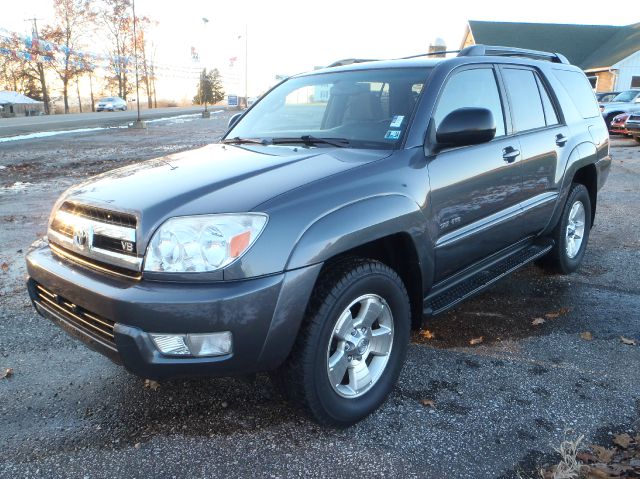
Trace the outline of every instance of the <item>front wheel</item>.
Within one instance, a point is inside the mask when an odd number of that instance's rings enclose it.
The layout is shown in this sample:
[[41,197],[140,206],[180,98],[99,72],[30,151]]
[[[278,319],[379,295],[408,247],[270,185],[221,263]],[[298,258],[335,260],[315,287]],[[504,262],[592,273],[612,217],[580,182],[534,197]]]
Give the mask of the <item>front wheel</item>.
[[410,330],[410,308],[406,288],[394,270],[376,260],[348,259],[331,265],[323,271],[310,302],[306,318],[291,354],[280,374],[289,398],[303,407],[321,424],[345,427],[363,419],[382,404],[398,379],[405,358]]
[[569,274],[577,270],[584,256],[591,228],[591,203],[588,191],[583,184],[574,183],[570,191],[558,224],[552,233],[552,237],[555,241],[554,247],[541,263],[545,268],[554,273]]
[[640,144],[640,136],[633,136],[633,138],[636,142]]

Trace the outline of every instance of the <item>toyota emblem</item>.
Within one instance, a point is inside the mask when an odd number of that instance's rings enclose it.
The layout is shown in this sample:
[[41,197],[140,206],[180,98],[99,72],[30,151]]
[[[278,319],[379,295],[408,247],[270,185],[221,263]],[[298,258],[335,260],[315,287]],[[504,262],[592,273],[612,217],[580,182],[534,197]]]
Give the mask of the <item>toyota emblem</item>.
[[84,250],[88,243],[89,238],[89,234],[87,230],[81,227],[74,229],[73,236],[73,245],[80,249]]

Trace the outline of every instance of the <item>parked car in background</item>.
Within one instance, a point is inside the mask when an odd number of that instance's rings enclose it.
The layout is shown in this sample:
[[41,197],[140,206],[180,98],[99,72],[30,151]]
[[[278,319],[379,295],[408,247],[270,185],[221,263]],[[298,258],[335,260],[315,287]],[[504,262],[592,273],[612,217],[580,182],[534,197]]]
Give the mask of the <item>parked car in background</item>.
[[126,101],[119,97],[107,97],[100,99],[97,105],[96,111],[100,112],[103,111],[114,111],[118,110],[125,111],[127,110],[127,105]]
[[599,104],[608,103],[612,101],[617,95],[621,93],[622,92],[616,91],[611,91],[609,92],[602,92],[596,93],[596,97]]
[[637,143],[640,143],[640,113],[630,115],[626,123],[626,127],[629,135],[631,135]]
[[630,115],[630,114],[626,113],[618,115],[614,117],[609,128],[610,134],[629,135],[629,133],[626,127],[626,123]]
[[607,126],[609,129],[615,116],[624,113],[631,113],[640,112],[640,89],[630,89],[618,94],[611,102],[600,105],[600,110]]

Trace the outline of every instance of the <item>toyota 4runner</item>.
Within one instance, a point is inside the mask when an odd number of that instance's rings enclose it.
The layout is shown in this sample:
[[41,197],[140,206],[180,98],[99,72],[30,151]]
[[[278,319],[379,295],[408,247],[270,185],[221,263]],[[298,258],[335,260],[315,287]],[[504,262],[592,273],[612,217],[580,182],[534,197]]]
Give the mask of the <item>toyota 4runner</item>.
[[135,374],[147,378],[270,372],[292,399],[323,424],[345,426],[363,418],[382,404],[400,375],[412,327],[419,327],[424,318],[443,312],[534,259],[549,269],[566,275],[577,269],[583,258],[597,206],[597,193],[608,176],[611,162],[607,129],[586,76],[558,54],[476,45],[462,50],[454,58],[414,58],[364,62],[352,61],[284,80],[239,117],[232,117],[227,134],[217,144],[122,168],[93,178],[65,192],[52,209],[46,242],[33,247],[27,258],[29,294],[39,313]]

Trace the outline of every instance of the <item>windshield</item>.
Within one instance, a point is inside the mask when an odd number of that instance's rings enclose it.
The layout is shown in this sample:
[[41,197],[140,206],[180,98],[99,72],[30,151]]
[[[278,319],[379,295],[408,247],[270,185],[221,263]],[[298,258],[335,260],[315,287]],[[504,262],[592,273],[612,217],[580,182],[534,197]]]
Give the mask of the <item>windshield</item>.
[[[361,70],[310,75],[292,78],[277,87],[252,108],[227,135],[225,139],[258,139],[278,143],[306,139],[305,143],[322,144],[322,140],[340,140],[342,146],[357,148],[392,148],[402,139],[424,84],[430,72],[430,68],[395,68],[391,69]],[[328,142],[324,144],[336,146],[336,141]]]
[[626,91],[621,93],[616,96],[613,100],[613,101],[620,102],[630,102],[634,100],[640,93],[640,90],[628,90]]
[[103,98],[99,101],[104,102],[113,102],[114,100],[115,99],[110,97],[108,98]]

